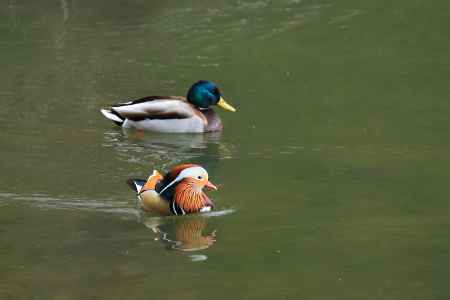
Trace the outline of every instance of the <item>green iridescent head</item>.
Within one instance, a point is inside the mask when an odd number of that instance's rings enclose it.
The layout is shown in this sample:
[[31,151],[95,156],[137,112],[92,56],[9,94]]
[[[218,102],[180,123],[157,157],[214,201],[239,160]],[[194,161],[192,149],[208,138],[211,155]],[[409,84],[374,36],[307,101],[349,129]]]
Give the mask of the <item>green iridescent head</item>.
[[189,90],[187,96],[187,100],[192,104],[197,107],[206,109],[213,105],[217,105],[227,110],[232,111],[236,111],[236,109],[227,103],[223,98],[219,89],[213,82],[204,80],[200,80],[192,85]]

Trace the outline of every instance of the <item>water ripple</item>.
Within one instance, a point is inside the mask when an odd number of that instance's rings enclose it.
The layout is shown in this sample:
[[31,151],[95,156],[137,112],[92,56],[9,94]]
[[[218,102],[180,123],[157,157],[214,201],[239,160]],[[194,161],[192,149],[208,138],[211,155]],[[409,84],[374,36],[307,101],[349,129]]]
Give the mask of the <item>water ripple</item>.
[[112,131],[105,132],[103,146],[109,148],[113,148],[117,153],[117,157],[124,161],[135,164],[146,165],[150,164],[165,169],[178,163],[195,160],[200,163],[205,162],[217,162],[218,160],[227,159],[233,156],[233,146],[220,140],[220,133],[202,134],[160,134],[144,133],[136,131]]
[[77,210],[91,211],[118,214],[126,218],[133,217],[137,215],[136,209],[130,207],[129,201],[121,201],[106,199],[95,199],[79,197],[61,196],[53,196],[41,193],[24,195],[20,194],[4,192],[0,193],[0,205],[4,205],[10,203],[19,203],[43,209],[54,209]]

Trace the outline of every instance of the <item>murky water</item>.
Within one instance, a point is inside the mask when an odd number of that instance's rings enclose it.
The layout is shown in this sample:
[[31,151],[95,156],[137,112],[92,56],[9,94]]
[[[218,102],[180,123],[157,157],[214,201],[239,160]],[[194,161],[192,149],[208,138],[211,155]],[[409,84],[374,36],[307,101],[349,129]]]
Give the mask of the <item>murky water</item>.
[[[8,1],[0,4],[0,128],[0,299],[250,299],[448,299],[450,295],[449,278],[450,241],[449,237],[450,101],[450,4],[444,1],[331,1],[303,0],[257,1]],[[97,109],[123,99],[153,94],[184,94],[191,83],[199,79],[209,79],[218,83],[227,99],[239,109],[236,114],[221,112],[225,127],[223,134],[193,135],[140,134],[118,130],[102,117]],[[179,218],[160,218],[140,215],[135,207],[135,197],[124,181],[130,177],[146,177],[154,168],[165,169],[184,160],[204,164],[220,191],[209,194],[219,209],[210,215]]]

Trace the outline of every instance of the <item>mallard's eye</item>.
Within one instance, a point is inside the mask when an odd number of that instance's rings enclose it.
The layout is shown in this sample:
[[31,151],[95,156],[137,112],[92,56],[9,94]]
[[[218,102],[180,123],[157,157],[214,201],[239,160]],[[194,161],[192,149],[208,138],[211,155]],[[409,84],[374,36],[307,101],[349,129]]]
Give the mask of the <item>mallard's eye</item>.
[[202,178],[202,176],[197,176],[197,179],[201,180]]

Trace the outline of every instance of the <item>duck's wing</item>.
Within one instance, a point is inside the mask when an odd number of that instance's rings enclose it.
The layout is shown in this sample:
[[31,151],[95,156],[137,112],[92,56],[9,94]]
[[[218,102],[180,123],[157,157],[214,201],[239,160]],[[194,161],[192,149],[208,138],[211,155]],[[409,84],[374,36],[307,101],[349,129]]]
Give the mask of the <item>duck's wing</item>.
[[115,105],[110,109],[110,113],[121,119],[127,119],[135,121],[146,119],[184,119],[193,117],[196,113],[196,109],[182,97],[166,96],[151,96]]
[[147,180],[137,179],[128,179],[127,182],[130,187],[138,194],[139,194],[147,190],[154,190],[158,189],[161,184],[163,177],[157,170],[154,170],[152,174],[149,176]]

